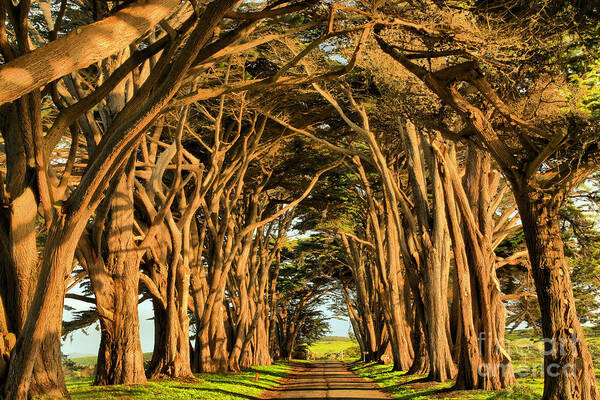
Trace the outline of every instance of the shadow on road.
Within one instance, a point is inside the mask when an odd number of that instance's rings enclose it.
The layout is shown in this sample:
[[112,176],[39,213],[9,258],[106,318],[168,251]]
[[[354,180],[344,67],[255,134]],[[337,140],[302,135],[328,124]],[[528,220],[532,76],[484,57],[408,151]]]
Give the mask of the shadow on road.
[[319,361],[308,363],[294,363],[294,372],[277,388],[272,390],[266,399],[304,400],[316,399],[345,400],[374,400],[389,399],[388,395],[379,390],[375,384],[369,382],[349,371],[344,363],[336,361]]

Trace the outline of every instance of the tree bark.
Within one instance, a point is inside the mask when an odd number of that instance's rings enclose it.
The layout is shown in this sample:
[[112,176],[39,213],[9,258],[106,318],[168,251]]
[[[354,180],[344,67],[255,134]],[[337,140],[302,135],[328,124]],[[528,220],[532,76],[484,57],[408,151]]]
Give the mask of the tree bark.
[[[2,338],[7,344],[13,341],[5,339],[12,335],[17,338],[21,335],[35,292],[35,284],[39,275],[39,257],[37,247],[37,226],[38,204],[32,187],[20,185],[32,183],[20,179],[19,174],[28,174],[19,168],[23,166],[18,159],[23,156],[21,144],[13,143],[13,139],[23,140],[20,132],[18,138],[6,138],[8,166],[7,189],[11,191],[12,201],[0,209],[0,221],[2,221],[2,233],[0,234],[2,282],[2,318],[4,322],[1,330]],[[60,346],[60,325],[57,335],[49,335],[43,339],[40,345],[43,351],[35,356],[33,368],[34,374],[30,382],[28,398],[44,395],[54,398],[61,398],[68,395],[64,379]],[[11,347],[6,346],[5,356],[9,362]],[[6,377],[7,370],[6,365],[0,376],[2,380]],[[13,120],[6,129],[17,129]],[[56,318],[62,319],[62,307],[57,312]],[[25,179],[26,175],[20,177]]]
[[[419,274],[422,281],[422,299],[424,307],[424,321],[428,346],[429,365],[429,379],[436,381],[443,382],[453,378],[456,371],[452,357],[449,340],[448,306],[446,297],[449,271],[448,230],[446,219],[445,202],[441,179],[438,169],[439,158],[433,152],[429,139],[426,135],[417,132],[413,124],[407,121],[402,133],[409,161],[409,173],[415,205],[416,221],[416,229],[411,230],[413,243],[420,243],[420,254],[416,255],[420,269]],[[430,176],[432,201],[430,206],[428,199],[425,175],[426,167]],[[412,218],[407,210],[405,218]]]
[[[98,304],[101,328],[101,338],[96,369],[95,385],[146,383],[139,331],[138,300],[138,279],[140,260],[137,254],[133,231],[134,220],[133,189],[133,167],[124,177],[117,177],[116,191],[111,195],[109,223],[105,231],[108,254],[106,268],[101,271],[111,279],[111,288],[104,288],[102,283],[90,276]],[[103,310],[109,310],[113,317],[106,315]],[[99,293],[106,291],[110,293]]]
[[171,14],[180,3],[176,0],[151,0],[147,2],[134,4],[101,21],[79,28],[65,36],[1,66],[0,71],[0,104],[14,100],[33,90],[70,73],[104,59],[126,47]]
[[596,381],[593,362],[576,311],[569,269],[564,256],[564,244],[560,233],[559,213],[564,197],[564,192],[560,191],[551,194],[537,191],[529,187],[515,190],[534,277],[542,318],[542,329],[545,343],[543,400],[599,400],[600,395]]
[[[39,351],[47,341],[56,341],[51,354],[60,354],[60,341],[63,301],[64,303],[64,279],[66,272],[64,266],[71,265],[77,243],[70,228],[63,217],[51,226],[48,233],[46,254],[42,264],[42,269],[31,308],[33,310],[39,311],[35,316],[30,313],[27,318],[24,332],[18,340],[11,359],[10,367],[5,389],[7,399],[20,399],[27,398],[31,380],[23,381],[24,376],[30,377],[39,355],[46,355]],[[45,324],[39,323],[32,332],[26,332],[27,324],[32,317]],[[26,351],[30,356],[18,358],[14,356]]]
[[447,152],[445,156],[440,153],[440,158],[445,158],[444,167],[444,185],[457,273],[460,333],[459,373],[456,380],[456,388],[463,389],[501,390],[516,382],[513,367],[505,347],[504,336],[506,311],[500,297],[501,293],[498,279],[496,275],[495,254],[492,247],[494,228],[491,206],[490,195],[496,193],[499,177],[491,169],[491,160],[478,150],[470,148],[465,166],[466,173],[462,184],[460,183],[453,150]]

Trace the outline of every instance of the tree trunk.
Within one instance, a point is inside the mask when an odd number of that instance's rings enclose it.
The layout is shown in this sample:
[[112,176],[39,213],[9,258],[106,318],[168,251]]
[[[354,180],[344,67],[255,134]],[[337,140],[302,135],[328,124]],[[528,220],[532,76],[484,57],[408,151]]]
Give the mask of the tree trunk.
[[[13,200],[3,217],[7,231],[2,233],[2,245],[3,249],[2,262],[2,287],[4,312],[6,313],[2,335],[6,338],[10,333],[19,336],[25,323],[34,293],[35,287],[34,283],[38,280],[39,268],[36,241],[36,228],[37,204],[33,192],[30,188],[26,188],[21,195]],[[42,350],[35,358],[33,368],[34,372],[29,387],[28,399],[44,395],[52,398],[61,398],[68,395],[64,379],[60,346],[60,336],[51,335],[44,338],[40,345]],[[5,348],[7,358],[12,348]],[[62,306],[59,314],[58,318],[62,322]],[[5,369],[1,378],[4,379],[7,370]],[[3,339],[7,343],[11,341]]]
[[[38,201],[35,194],[37,190],[34,176],[35,172],[27,162],[27,154],[30,150],[33,131],[41,128],[35,117],[40,113],[39,93],[37,92],[10,105],[0,115],[0,130],[4,138],[6,159],[6,175],[4,188],[8,196],[2,198],[2,207],[0,207],[0,253],[2,310],[0,331],[5,341],[4,355],[8,360],[15,338],[20,336],[31,306],[40,272],[39,257],[37,246],[37,225]],[[57,398],[68,395],[64,380],[60,347],[60,336],[51,335],[43,339],[41,346],[45,352],[44,357],[40,354],[35,355],[33,363],[34,375],[29,383],[29,398],[44,394]],[[8,371],[5,364],[0,372],[0,380],[4,380]],[[59,313],[62,320],[62,305]]]
[[[155,340],[153,356],[146,374],[147,377],[152,378],[159,376],[163,376],[183,378],[192,376],[190,357],[189,328],[182,324],[176,309],[172,304],[169,308],[169,304],[166,310],[161,302],[153,299],[155,324]],[[176,275],[175,271],[171,271],[168,275]],[[169,276],[169,280],[174,279],[174,276]]]
[[[111,288],[95,287],[93,279],[94,291],[111,291],[109,296],[97,295],[96,299],[100,306],[101,338],[96,369],[95,385],[146,383],[139,331],[138,300],[138,277],[140,260],[137,254],[133,231],[134,218],[133,191],[133,164],[128,175],[119,178],[115,192],[111,195],[109,223],[105,232],[108,252],[105,271],[111,280]],[[113,318],[106,318],[102,310],[110,310]],[[104,302],[109,304],[99,304]]]
[[[66,266],[71,266],[77,243],[77,239],[80,235],[85,221],[78,226],[66,223],[66,218],[63,214],[49,229],[45,252],[37,288],[30,308],[39,322],[35,324],[29,324],[29,316],[22,333],[12,354],[8,377],[5,388],[6,399],[13,399],[18,400],[27,398],[29,389],[34,380],[30,379],[34,367],[39,361],[39,356],[47,356],[39,350],[43,348],[51,355],[60,355],[60,341],[62,314],[64,299],[64,280],[66,273]],[[60,388],[50,387],[42,390],[51,390],[50,394],[62,392]],[[62,376],[62,369],[58,368],[59,372],[51,371]],[[54,344],[44,347],[49,342]],[[53,369],[58,366],[55,363]]]
[[227,337],[224,324],[224,315],[223,310],[224,308],[222,296],[219,296],[218,300],[214,303],[211,314],[209,328],[209,334],[212,359],[216,372],[220,372],[223,373],[228,371]]
[[254,365],[261,366],[267,366],[272,364],[272,359],[270,354],[269,347],[270,338],[266,323],[268,317],[263,313],[259,318],[256,329],[254,334],[255,338],[255,343],[256,347],[254,353]]
[[153,353],[146,374],[150,378],[159,375],[159,373],[163,368],[164,361],[167,357],[166,351],[167,351],[169,339],[166,327],[166,319],[167,321],[166,311],[160,301],[152,298],[154,321],[154,340]]
[[565,193],[559,192],[553,194],[537,192],[530,188],[515,191],[531,263],[534,280],[542,317],[542,328],[545,343],[543,400],[595,400],[600,398],[592,360],[576,311],[569,269],[564,256],[564,246],[561,236],[559,220],[559,212]]
[[139,328],[137,304],[137,295],[133,304],[122,297],[113,322],[109,324],[101,322],[102,333],[94,383],[100,385],[146,383],[146,377],[143,364],[143,357],[139,335]]
[[505,348],[504,338],[505,324],[505,309],[500,297],[501,293],[496,273],[495,256],[492,248],[494,225],[490,208],[490,195],[496,193],[499,176],[492,173],[490,159],[475,149],[470,149],[467,159],[465,176],[461,185],[459,178],[453,151],[441,157],[445,159],[444,186],[456,268],[460,329],[459,373],[456,380],[456,389],[473,389],[496,390],[503,389],[516,382],[512,364]]
[[415,324],[412,337],[413,341],[414,355],[413,361],[408,371],[408,374],[413,374],[417,375],[426,374],[429,370],[429,359],[426,335],[424,324],[424,315],[423,306],[420,300],[414,304],[415,312]]

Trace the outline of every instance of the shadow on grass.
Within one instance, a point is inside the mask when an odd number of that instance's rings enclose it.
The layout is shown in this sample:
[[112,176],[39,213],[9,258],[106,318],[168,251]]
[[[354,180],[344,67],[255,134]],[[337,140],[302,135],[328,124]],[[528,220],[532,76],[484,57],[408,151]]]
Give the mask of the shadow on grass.
[[260,399],[260,397],[255,396],[241,393],[217,388],[194,387],[186,386],[179,387],[174,385],[174,388],[183,389],[185,390],[196,391],[204,393],[217,393],[238,398],[254,400]]

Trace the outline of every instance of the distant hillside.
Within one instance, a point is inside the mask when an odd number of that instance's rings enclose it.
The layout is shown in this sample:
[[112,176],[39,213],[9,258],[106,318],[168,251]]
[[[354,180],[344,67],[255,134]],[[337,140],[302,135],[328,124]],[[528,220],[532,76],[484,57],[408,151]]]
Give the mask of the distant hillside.
[[322,341],[326,341],[330,342],[335,341],[345,342],[350,341],[350,338],[341,336],[325,336],[320,340]]

